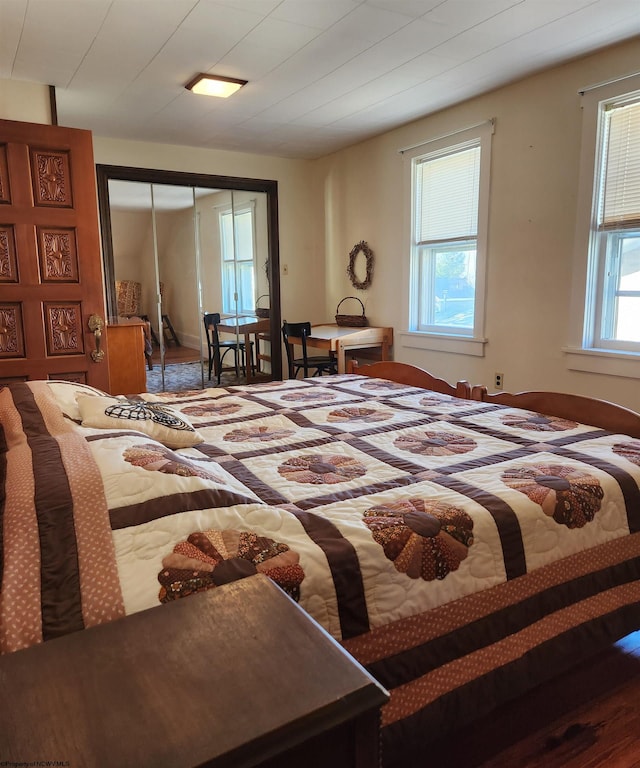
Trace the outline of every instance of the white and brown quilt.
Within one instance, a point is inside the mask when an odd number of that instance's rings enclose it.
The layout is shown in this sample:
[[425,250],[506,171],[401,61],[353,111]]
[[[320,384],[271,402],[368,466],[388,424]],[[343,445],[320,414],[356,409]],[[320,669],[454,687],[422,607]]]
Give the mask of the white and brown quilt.
[[205,442],[174,450],[125,422],[122,429],[82,427],[75,397],[92,392],[78,384],[37,382],[13,385],[0,392],[2,454],[0,640],[6,652],[262,571],[272,578],[392,691],[383,713],[383,744],[409,743],[462,723],[497,700],[527,688],[532,674],[560,669],[575,657],[583,638],[596,648],[640,626],[640,441],[559,418],[455,398],[378,379],[343,375],[143,397],[143,401],[168,404],[187,418]]

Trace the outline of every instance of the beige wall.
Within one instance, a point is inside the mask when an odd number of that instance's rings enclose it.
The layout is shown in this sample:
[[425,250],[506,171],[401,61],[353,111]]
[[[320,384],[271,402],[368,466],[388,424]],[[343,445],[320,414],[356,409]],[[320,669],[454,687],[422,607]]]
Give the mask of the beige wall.
[[178,337],[185,346],[200,348],[200,333],[197,294],[197,282],[193,220],[193,214],[191,210],[175,212],[157,211],[156,215],[159,279],[163,283],[162,302],[162,313],[167,314]]
[[0,79],[0,118],[4,119],[46,124],[51,124],[51,109],[49,93],[49,86],[30,82]]
[[[152,222],[150,212],[138,211],[111,210],[111,224],[113,245],[114,269],[116,279],[123,280],[134,280],[143,284],[143,291],[146,281],[146,274],[154,272],[154,262],[152,236]],[[149,301],[153,294],[149,295],[143,295],[141,311],[145,313],[149,313],[151,305]]]
[[[326,264],[326,315],[333,313],[338,298],[354,292],[345,274],[349,252],[356,242],[365,239],[376,254],[373,287],[359,294],[366,304],[368,317],[376,324],[394,326],[397,340],[407,325],[403,310],[403,269],[407,256],[403,248],[406,233],[403,159],[398,150],[495,117],[492,157],[485,336],[488,340],[483,357],[419,350],[395,344],[395,358],[422,366],[449,380],[464,378],[491,386],[495,371],[504,372],[506,389],[556,389],[602,397],[640,410],[640,380],[569,370],[563,348],[568,342],[572,266],[581,134],[580,88],[638,71],[640,39],[533,76],[317,161],[313,167],[314,208],[320,212],[314,258]],[[640,361],[635,369],[640,378]]]

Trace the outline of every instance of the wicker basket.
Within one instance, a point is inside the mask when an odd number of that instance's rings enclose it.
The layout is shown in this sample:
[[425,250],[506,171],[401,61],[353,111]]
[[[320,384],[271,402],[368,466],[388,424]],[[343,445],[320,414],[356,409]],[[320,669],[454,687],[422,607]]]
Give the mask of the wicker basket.
[[261,308],[257,306],[261,299],[270,297],[266,294],[261,296],[256,299],[255,315],[260,318],[266,318],[270,317],[270,308]]
[[[342,299],[339,303],[336,309],[335,321],[338,326],[349,327],[364,327],[368,326],[368,320],[365,315],[365,311],[364,306],[360,299],[352,296],[349,296]],[[362,314],[360,315],[340,314],[339,311],[341,304],[348,299],[353,299],[359,302],[362,308]]]

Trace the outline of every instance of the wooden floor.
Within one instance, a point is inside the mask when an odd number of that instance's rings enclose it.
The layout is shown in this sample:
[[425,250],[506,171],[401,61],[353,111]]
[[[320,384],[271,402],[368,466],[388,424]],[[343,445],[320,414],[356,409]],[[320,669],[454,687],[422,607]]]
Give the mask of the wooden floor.
[[424,768],[640,768],[640,631],[628,636],[605,652],[482,719],[458,738],[444,740],[425,755]]
[[[181,345],[167,344],[165,347],[165,365],[175,363],[196,361],[200,359],[200,354],[199,350]],[[160,351],[158,346],[154,345],[152,359],[154,366],[160,364]]]

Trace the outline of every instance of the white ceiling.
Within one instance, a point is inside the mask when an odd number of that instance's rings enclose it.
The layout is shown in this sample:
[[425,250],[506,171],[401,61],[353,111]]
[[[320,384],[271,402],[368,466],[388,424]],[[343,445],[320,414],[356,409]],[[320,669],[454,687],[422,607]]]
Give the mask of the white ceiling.
[[[0,77],[56,85],[59,124],[90,129],[97,135],[258,153],[294,158],[319,157],[535,71],[640,34],[640,0],[0,0]],[[228,100],[194,95],[183,87],[199,71],[249,80],[248,84]]]

